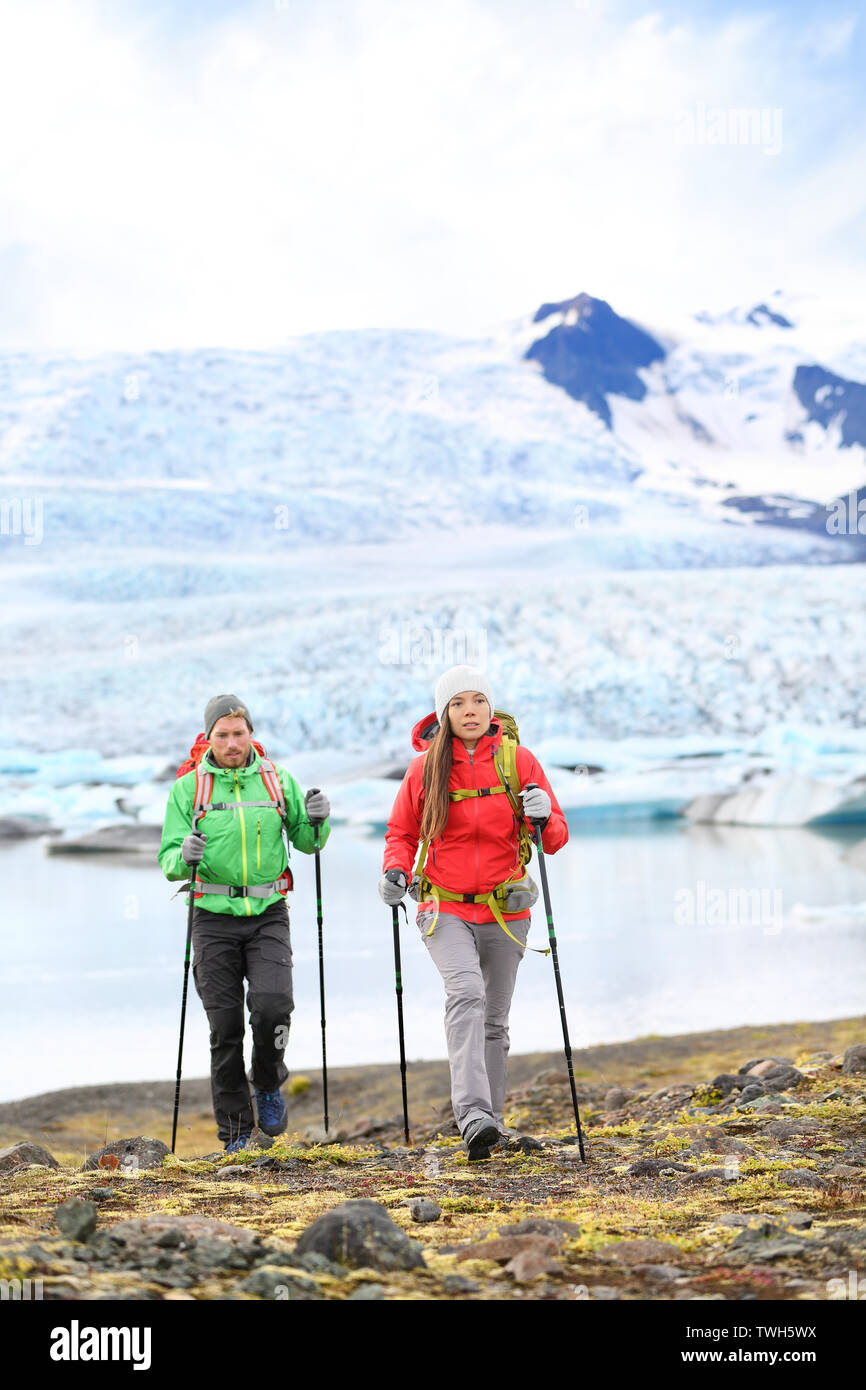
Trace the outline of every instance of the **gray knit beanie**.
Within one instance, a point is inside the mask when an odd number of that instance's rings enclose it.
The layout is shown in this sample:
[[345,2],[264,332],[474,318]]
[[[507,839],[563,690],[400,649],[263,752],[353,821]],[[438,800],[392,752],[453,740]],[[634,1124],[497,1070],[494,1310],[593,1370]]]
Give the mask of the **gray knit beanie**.
[[237,696],[232,694],[223,694],[213,697],[207,704],[204,715],[205,733],[208,739],[216,722],[221,718],[227,716],[239,716],[244,718],[252,733],[253,726],[249,712]]
[[437,717],[440,723],[450,700],[456,695],[464,691],[477,691],[485,695],[489,705],[491,719],[494,711],[493,697],[487,676],[476,668],[463,665],[453,667],[442,675],[437,682],[435,689],[435,705]]

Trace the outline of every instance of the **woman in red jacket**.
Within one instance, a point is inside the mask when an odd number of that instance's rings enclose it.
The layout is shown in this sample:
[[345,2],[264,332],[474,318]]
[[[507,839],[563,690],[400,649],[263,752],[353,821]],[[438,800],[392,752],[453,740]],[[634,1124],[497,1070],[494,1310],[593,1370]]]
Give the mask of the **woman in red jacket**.
[[[445,1028],[450,1067],[453,1111],[470,1160],[489,1158],[491,1148],[503,1141],[510,1002],[530,923],[530,908],[539,891],[525,873],[520,856],[520,827],[540,820],[544,853],[553,854],[569,840],[566,822],[542,768],[526,747],[515,747],[521,802],[516,802],[508,782],[502,725],[493,715],[493,701],[487,676],[472,667],[458,666],[442,675],[435,690],[436,711],[413,728],[413,747],[424,751],[408,767],[389,819],[380,895],[388,905],[401,901],[407,889],[418,899],[417,925],[444,982],[446,997]],[[414,877],[413,865],[420,841],[427,847]]]

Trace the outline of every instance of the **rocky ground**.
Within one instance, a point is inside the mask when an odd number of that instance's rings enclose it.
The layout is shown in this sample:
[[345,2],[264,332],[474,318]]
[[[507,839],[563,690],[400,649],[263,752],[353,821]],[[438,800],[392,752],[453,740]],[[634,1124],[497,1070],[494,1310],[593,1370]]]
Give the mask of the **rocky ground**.
[[581,1162],[562,1057],[514,1058],[506,1117],[513,1137],[487,1161],[468,1164],[447,1105],[447,1069],[439,1063],[409,1066],[412,1143],[403,1143],[396,1068],[345,1068],[331,1074],[332,1143],[317,1136],[318,1086],[295,1077],[288,1134],[232,1157],[215,1151],[204,1082],[186,1082],[177,1157],[166,1148],[173,1090],[169,1083],[61,1092],[0,1108],[0,1279],[26,1281],[46,1300],[395,1299],[432,1300],[825,1300],[866,1294],[866,1018],[636,1041],[574,1054],[587,1161]]

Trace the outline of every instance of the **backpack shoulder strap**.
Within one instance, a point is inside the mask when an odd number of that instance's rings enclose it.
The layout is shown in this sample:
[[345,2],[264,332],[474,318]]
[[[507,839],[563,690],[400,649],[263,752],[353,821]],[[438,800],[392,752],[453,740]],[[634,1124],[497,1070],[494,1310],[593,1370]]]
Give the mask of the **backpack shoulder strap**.
[[516,744],[514,739],[503,734],[498,752],[494,759],[494,764],[503,789],[508,796],[512,809],[520,822],[523,814],[519,797],[521,786],[516,766]]
[[260,759],[260,771],[268,794],[284,819],[286,814],[286,805],[284,792],[275,765],[271,759],[263,756]]
[[194,767],[195,779],[195,784],[192,821],[193,829],[197,827],[199,819],[205,815],[212,798],[213,784],[213,775],[205,769],[200,760]]

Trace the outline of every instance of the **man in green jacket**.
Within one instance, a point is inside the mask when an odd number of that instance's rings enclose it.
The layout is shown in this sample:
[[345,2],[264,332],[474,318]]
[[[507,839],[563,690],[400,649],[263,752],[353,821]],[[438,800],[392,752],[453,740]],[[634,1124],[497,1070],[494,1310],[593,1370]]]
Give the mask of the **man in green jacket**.
[[328,798],[320,791],[303,792],[286,769],[261,757],[251,741],[253,726],[247,707],[234,695],[219,695],[210,700],[205,711],[205,732],[210,744],[197,767],[177,779],[169,796],[158,860],[168,880],[188,879],[193,865],[196,873],[192,932],[195,986],[207,1014],[210,1030],[212,1098],[220,1139],[230,1153],[243,1148],[255,1125],[244,1067],[244,979],[248,981],[247,999],[253,1043],[250,1077],[254,1085],[258,1126],[273,1136],[287,1128],[287,1110],[279,1089],[289,1074],[283,1060],[293,1006],[290,932],[285,895],[292,885],[283,833],[303,853],[311,852],[325,844],[330,833]]

